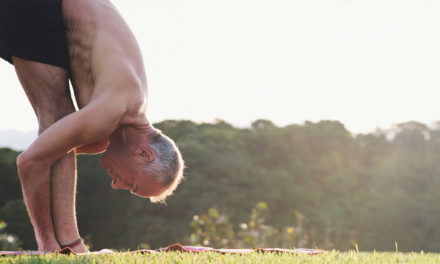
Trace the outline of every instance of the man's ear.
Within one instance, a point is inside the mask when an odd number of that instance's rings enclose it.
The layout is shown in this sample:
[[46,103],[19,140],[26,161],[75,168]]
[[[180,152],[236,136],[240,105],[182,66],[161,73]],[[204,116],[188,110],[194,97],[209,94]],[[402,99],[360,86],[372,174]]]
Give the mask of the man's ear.
[[138,155],[146,161],[148,162],[152,162],[155,158],[155,154],[153,150],[149,147],[145,147],[141,148],[136,151],[136,155]]

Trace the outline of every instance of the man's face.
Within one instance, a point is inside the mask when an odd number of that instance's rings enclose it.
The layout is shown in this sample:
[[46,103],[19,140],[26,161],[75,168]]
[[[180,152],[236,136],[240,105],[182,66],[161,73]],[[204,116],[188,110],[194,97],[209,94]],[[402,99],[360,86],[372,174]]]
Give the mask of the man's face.
[[156,196],[162,187],[159,183],[155,181],[151,175],[146,175],[142,173],[145,166],[148,166],[148,162],[145,158],[145,153],[141,150],[137,149],[136,144],[131,144],[127,139],[128,133],[124,133],[123,129],[118,129],[110,136],[110,143],[106,151],[103,155],[100,161],[101,166],[106,169],[109,175],[112,179],[112,187],[115,189],[127,189],[132,193],[142,197]]

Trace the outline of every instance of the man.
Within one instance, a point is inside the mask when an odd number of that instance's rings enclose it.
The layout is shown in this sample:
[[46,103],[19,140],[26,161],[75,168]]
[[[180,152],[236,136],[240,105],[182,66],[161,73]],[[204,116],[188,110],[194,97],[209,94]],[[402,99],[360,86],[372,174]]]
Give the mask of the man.
[[[34,229],[40,251],[54,251],[68,245],[76,252],[87,251],[79,235],[75,215],[75,188],[76,182],[75,155],[79,153],[99,153],[106,150],[100,162],[112,178],[112,188],[126,189],[139,196],[148,197],[153,201],[160,201],[172,193],[182,178],[183,164],[180,153],[173,142],[150,124],[146,116],[147,100],[146,78],[140,50],[132,33],[120,15],[108,0],[17,0],[0,0],[0,56],[13,63],[20,81],[37,115],[40,127],[39,136],[28,149],[17,158],[17,162],[24,198]],[[79,110],[75,112],[69,92],[67,80],[70,76],[73,85]]]

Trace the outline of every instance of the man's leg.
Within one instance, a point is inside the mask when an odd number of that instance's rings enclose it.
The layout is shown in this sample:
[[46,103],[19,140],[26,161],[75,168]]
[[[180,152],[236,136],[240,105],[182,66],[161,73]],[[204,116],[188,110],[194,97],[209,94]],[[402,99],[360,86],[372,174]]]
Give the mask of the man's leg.
[[[39,124],[39,135],[51,125],[63,117],[75,111],[68,87],[68,75],[66,70],[58,67],[48,65],[30,61],[14,57],[13,59],[16,71],[20,81],[30,101],[37,116]],[[51,216],[52,221],[46,224],[46,230],[39,230],[34,226],[39,247],[45,250],[54,250],[58,248],[53,248],[53,242],[48,243],[52,246],[46,246],[46,241],[58,241],[59,246],[71,243],[79,237],[76,220],[75,211],[76,171],[76,160],[75,153],[71,152],[53,165],[51,172],[51,179],[48,185],[48,197],[42,202],[48,206]],[[72,249],[76,252],[82,252],[87,251],[83,243]],[[22,183],[24,195],[26,196],[26,183]],[[38,224],[39,219],[31,219],[34,225]]]

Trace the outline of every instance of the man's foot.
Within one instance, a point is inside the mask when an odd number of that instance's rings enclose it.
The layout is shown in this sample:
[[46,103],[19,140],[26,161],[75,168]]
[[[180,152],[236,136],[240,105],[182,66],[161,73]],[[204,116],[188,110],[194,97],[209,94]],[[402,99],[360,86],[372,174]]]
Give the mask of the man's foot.
[[86,247],[82,241],[81,243],[71,248],[71,250],[75,253],[89,253],[89,251]]
[[43,245],[39,246],[39,251],[48,252],[46,253],[51,253],[59,251],[61,249],[58,243],[46,243]]
[[84,243],[82,239],[80,238],[78,238],[70,243],[63,245],[62,248],[66,248],[67,247],[71,249],[74,253],[85,253],[89,252]]

